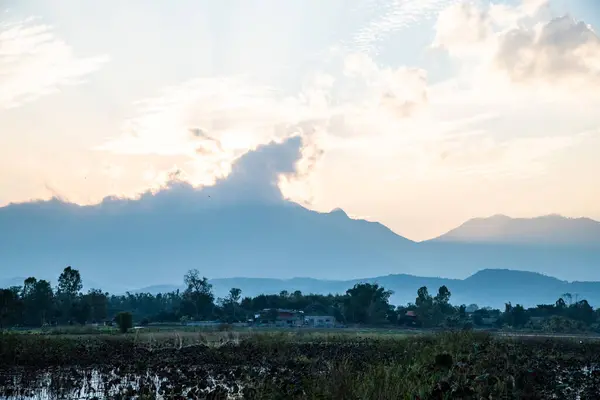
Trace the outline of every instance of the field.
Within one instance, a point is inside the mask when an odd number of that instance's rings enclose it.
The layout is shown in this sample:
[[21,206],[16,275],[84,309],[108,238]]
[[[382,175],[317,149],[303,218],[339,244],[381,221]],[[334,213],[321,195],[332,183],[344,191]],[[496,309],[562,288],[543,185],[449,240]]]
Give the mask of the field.
[[7,398],[197,398],[224,399],[228,398],[283,399],[530,399],[598,399],[600,395],[600,342],[594,339],[494,337],[486,333],[458,332],[418,335],[364,331],[339,334],[331,332],[225,332],[149,330],[120,336],[112,333],[79,335],[72,333],[60,335],[0,334],[0,397]]

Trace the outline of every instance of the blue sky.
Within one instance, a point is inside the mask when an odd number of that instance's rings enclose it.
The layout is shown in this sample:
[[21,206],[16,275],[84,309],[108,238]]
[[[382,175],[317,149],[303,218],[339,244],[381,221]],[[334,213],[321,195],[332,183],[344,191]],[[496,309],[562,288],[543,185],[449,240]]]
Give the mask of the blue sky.
[[207,185],[228,174],[232,161],[261,144],[295,135],[303,136],[305,148],[296,174],[282,174],[279,186],[286,197],[319,211],[342,207],[351,215],[381,221],[399,233],[417,240],[435,236],[469,218],[500,213],[522,217],[553,213],[600,218],[600,185],[598,181],[600,140],[598,120],[600,69],[600,6],[592,0],[517,0],[506,2],[440,0],[222,1],[143,1],[66,1],[17,0],[2,2],[0,13],[0,205],[57,195],[82,204],[94,203],[109,195],[134,197],[145,189],[163,187],[174,170],[194,185]]

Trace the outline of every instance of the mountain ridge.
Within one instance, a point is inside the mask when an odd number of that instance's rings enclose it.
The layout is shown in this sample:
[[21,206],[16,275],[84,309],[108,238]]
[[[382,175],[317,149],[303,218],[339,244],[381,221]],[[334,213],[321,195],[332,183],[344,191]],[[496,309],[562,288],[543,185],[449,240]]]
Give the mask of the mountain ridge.
[[[43,275],[46,267],[55,269],[70,265],[84,269],[89,278],[101,284],[114,281],[114,273],[123,276],[123,287],[133,287],[141,273],[144,279],[154,275],[153,281],[141,282],[144,287],[168,281],[172,271],[181,276],[188,269],[205,266],[208,276],[219,278],[234,276],[290,278],[301,274],[319,279],[359,278],[367,269],[374,277],[401,272],[417,276],[444,275],[449,278],[465,278],[481,269],[523,269],[586,281],[600,278],[593,268],[600,263],[600,251],[594,248],[582,249],[569,243],[562,247],[549,243],[506,243],[435,240],[415,242],[396,233],[381,223],[351,218],[342,210],[336,209],[326,213],[313,211],[295,203],[285,202],[274,204],[249,203],[220,206],[207,205],[203,192],[182,184],[139,200],[112,199],[95,206],[81,206],[56,199],[32,203],[23,203],[0,208],[0,274],[7,276],[8,271],[2,265],[9,265],[30,275]],[[19,248],[36,248],[35,252],[21,252]],[[191,203],[194,207],[181,207]]]
[[0,208],[0,276],[49,276],[69,265],[80,270],[83,276],[114,293],[131,287],[157,285],[184,275],[188,269],[197,269],[210,278],[225,278],[233,276],[285,279],[300,275],[322,280],[358,279],[365,275],[378,276],[401,273],[424,277],[439,276],[463,279],[482,269],[511,269],[541,272],[564,279],[600,280],[600,247],[582,247],[570,242],[563,246],[542,242],[513,243],[433,241],[415,242],[396,233],[381,223],[351,218],[342,210],[320,213],[286,199],[281,192],[278,182],[282,176],[293,178],[298,175],[297,166],[302,154],[303,143],[301,137],[293,137],[286,140],[263,145],[235,160],[228,175],[219,179],[211,186],[195,187],[175,176],[159,190],[147,190],[134,199],[107,197],[95,205],[81,206],[56,198],[46,201],[15,204]]
[[433,242],[488,242],[518,244],[530,244],[535,243],[539,244],[595,246],[600,246],[600,222],[588,217],[567,217],[557,214],[551,214],[528,218],[514,218],[501,214],[497,214],[489,217],[479,217],[470,219],[459,226],[441,235],[429,240]]
[[[387,289],[394,291],[391,300],[393,304],[400,305],[415,301],[417,289],[422,286],[427,286],[432,296],[440,286],[446,285],[452,293],[451,303],[456,304],[474,304],[502,308],[505,302],[533,307],[539,304],[553,303],[564,294],[569,292],[594,305],[600,305],[600,281],[578,282],[564,281],[554,277],[532,272],[501,269],[483,269],[464,279],[454,279],[439,277],[423,277],[406,274],[393,274],[367,278],[344,280],[322,280],[306,277],[297,277],[288,279],[235,277],[208,280],[213,286],[216,297],[225,297],[231,287],[241,288],[243,296],[256,296],[260,294],[277,294],[285,290],[291,293],[297,289],[305,293],[325,294],[334,293],[343,293],[357,283],[378,283]],[[121,293],[148,293],[154,294],[186,289],[183,284],[164,284],[135,289],[131,288]],[[1,288],[4,281],[0,281]]]

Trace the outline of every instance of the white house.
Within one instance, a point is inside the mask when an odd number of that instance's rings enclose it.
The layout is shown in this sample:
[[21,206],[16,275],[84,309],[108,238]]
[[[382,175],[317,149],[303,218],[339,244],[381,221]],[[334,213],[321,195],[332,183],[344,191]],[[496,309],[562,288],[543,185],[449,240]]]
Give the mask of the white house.
[[305,316],[305,324],[311,327],[316,327],[327,328],[334,327],[336,323],[335,317],[331,316]]

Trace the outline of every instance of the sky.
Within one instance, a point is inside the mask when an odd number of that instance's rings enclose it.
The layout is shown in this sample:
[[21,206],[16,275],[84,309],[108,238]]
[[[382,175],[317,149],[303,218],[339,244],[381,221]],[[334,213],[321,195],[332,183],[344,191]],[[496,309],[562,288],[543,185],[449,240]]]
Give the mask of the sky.
[[301,157],[293,171],[281,171],[277,184],[285,198],[321,212],[341,207],[351,216],[380,221],[398,233],[416,241],[438,236],[471,218],[502,214],[524,218],[554,213],[572,217],[585,216],[600,220],[600,121],[597,116],[600,103],[600,6],[596,0],[516,0],[508,1],[412,0],[181,0],[176,3],[164,1],[0,0],[0,205],[56,197],[80,204],[96,204],[107,196],[136,198],[140,193],[165,187],[175,178],[203,188],[228,175],[236,159],[264,144],[301,137]]

